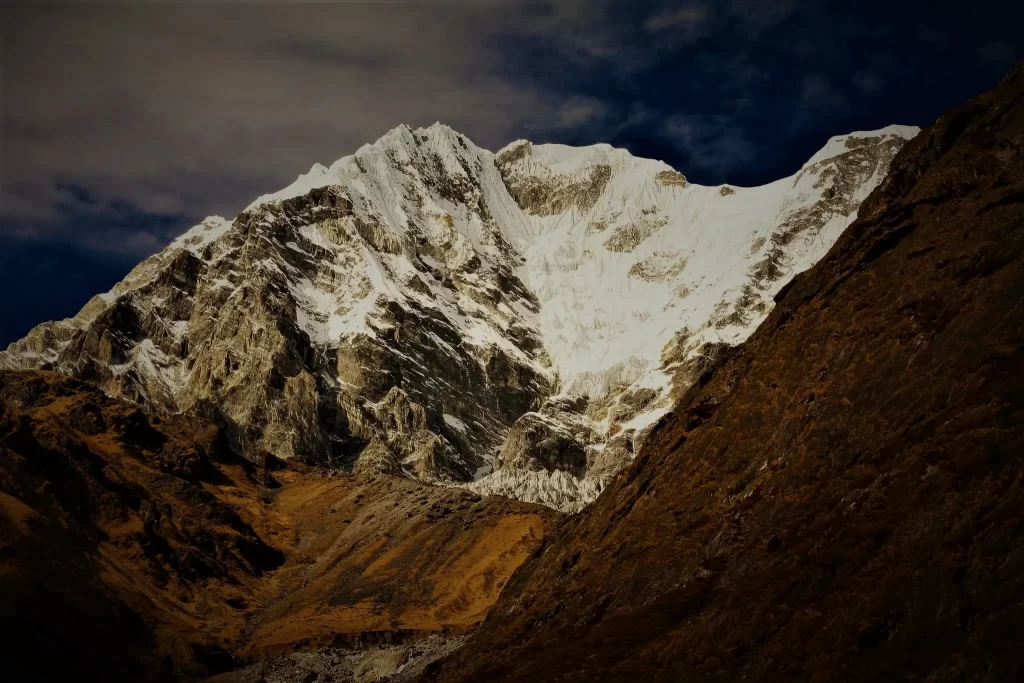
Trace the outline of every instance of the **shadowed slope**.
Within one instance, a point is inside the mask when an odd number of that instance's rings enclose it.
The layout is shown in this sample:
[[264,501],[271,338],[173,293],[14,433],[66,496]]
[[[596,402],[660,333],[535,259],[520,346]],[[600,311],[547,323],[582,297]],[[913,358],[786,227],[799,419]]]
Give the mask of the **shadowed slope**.
[[428,672],[437,681],[921,680],[936,681],[1019,680],[1023,663],[1017,636],[1024,627],[1024,310],[1024,63],[995,89],[944,115],[899,152],[886,179],[825,259],[778,294],[776,309],[751,339],[700,380],[660,424],[639,456],[590,509],[571,521],[516,573],[483,627],[466,647]]
[[329,642],[341,644],[466,631],[483,619],[510,574],[535,548],[557,515],[547,509],[389,477],[329,476],[303,467],[266,471],[234,455],[221,428],[197,417],[154,418],[92,387],[52,372],[1,372],[0,377],[0,627],[8,635],[1,648],[5,674],[15,680],[92,680],[98,673],[108,680],[190,680],[237,667],[239,660]]

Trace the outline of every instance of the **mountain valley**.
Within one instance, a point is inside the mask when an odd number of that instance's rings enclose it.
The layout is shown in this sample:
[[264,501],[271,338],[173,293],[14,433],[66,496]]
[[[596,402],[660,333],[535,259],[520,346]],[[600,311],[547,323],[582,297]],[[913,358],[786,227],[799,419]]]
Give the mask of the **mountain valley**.
[[193,680],[236,667],[236,661],[328,645],[353,647],[438,634],[460,635],[480,622],[509,576],[551,529],[558,515],[547,509],[392,477],[343,475],[289,463],[253,465],[230,450],[225,428],[197,418],[149,418],[137,408],[56,373],[0,372],[0,552],[4,598],[0,605],[0,622],[18,625],[7,633],[5,669],[16,680],[50,680],[69,676],[89,680],[100,670],[112,680]]
[[4,625],[4,674],[14,680],[204,681],[208,683],[556,681],[1010,681],[1024,675],[1015,635],[1024,627],[1024,390],[1024,61],[1000,83],[922,129],[900,126],[834,137],[793,175],[762,187],[700,186],[669,166],[604,144],[578,148],[519,140],[491,153],[448,127],[398,128],[329,166],[317,165],[281,191],[259,197],[234,219],[207,218],[90,302],[73,318],[39,325],[0,354],[0,625]]

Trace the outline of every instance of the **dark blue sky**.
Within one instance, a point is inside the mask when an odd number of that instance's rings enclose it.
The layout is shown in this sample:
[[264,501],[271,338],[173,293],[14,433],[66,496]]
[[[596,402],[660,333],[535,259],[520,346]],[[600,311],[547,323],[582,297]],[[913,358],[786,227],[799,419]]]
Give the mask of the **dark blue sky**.
[[669,162],[697,183],[761,184],[792,173],[834,134],[898,124],[927,125],[942,111],[993,85],[1022,55],[1023,3],[765,0],[489,2],[480,1],[369,4],[281,3],[31,3],[3,5],[2,120],[0,147],[0,346],[19,337],[39,321],[72,315],[93,294],[107,289],[138,261],[208,214],[233,215],[258,195],[279,188],[317,162],[330,163],[403,122],[417,127],[441,120],[492,150],[518,137],[583,145],[602,141]]

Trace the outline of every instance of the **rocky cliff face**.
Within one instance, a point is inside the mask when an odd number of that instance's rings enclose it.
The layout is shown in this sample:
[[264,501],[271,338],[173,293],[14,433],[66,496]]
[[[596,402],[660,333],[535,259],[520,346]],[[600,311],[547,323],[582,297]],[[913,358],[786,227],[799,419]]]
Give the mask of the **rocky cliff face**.
[[917,129],[896,127],[835,138],[792,177],[756,189],[694,186],[672,168],[604,145],[582,148],[516,142],[494,155],[442,125],[426,129],[399,128],[328,167],[318,165],[283,191],[259,198],[233,221],[211,217],[141,264],[110,292],[94,297],[74,319],[40,325],[0,355],[0,368],[58,370],[161,414],[196,413],[226,421],[233,445],[257,463],[268,455],[439,482],[473,482],[472,487],[576,510],[597,495],[611,476],[632,459],[655,421],[721,350],[746,338],[770,310],[773,296],[794,274],[818,261],[856,214],[860,202],[884,176],[892,156]]
[[[996,89],[943,116],[897,154],[888,177],[860,208],[859,216],[822,261],[779,292],[769,317],[747,342],[692,370],[700,377],[655,429],[635,462],[587,510],[571,519],[513,578],[481,631],[456,656],[423,678],[434,681],[880,681],[1019,681],[1023,666],[1016,639],[1024,619],[1024,430],[1024,66],[1022,62]],[[774,229],[780,248],[798,221]]]

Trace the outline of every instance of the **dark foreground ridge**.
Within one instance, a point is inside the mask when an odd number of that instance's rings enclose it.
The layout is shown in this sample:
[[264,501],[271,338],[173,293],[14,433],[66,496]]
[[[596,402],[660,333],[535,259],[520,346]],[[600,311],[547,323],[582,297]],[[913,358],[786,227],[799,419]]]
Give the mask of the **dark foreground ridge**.
[[[0,372],[0,632],[0,663],[5,681],[190,681],[290,653],[330,646],[348,652],[379,643],[410,643],[386,652],[391,672],[411,658],[428,659],[447,650],[483,619],[510,575],[533,551],[558,515],[549,509],[398,478],[333,475],[302,466],[258,467],[232,452],[223,426],[197,416],[154,417],[89,385],[52,372]],[[349,662],[350,667],[385,667],[371,648],[369,660]],[[298,681],[312,672],[293,666]]]
[[659,427],[635,462],[589,509],[563,526],[512,578],[484,625],[462,650],[427,671],[432,681],[844,681],[1021,681],[1024,622],[1024,120],[1024,62],[995,89],[946,114],[898,153],[885,180],[826,258],[780,293],[776,309],[749,341],[693,387]]

